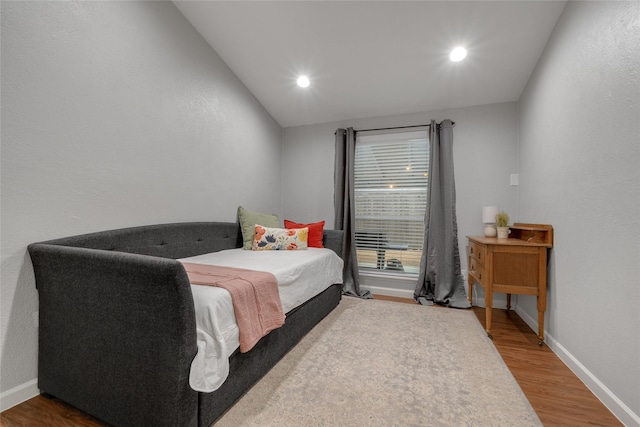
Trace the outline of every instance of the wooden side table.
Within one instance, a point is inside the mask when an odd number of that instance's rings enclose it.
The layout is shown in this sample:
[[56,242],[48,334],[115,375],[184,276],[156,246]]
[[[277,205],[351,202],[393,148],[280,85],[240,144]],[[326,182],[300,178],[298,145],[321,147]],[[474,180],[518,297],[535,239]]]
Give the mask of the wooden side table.
[[508,239],[467,236],[469,245],[468,254],[468,285],[469,289],[468,296],[472,304],[472,293],[474,281],[480,284],[485,290],[486,318],[486,332],[491,338],[491,311],[493,300],[493,292],[507,293],[507,310],[510,309],[511,294],[537,295],[538,323],[538,344],[542,345],[544,341],[544,315],[546,308],[547,262],[547,251],[553,247],[553,230],[552,225],[516,223],[510,227],[511,232]]

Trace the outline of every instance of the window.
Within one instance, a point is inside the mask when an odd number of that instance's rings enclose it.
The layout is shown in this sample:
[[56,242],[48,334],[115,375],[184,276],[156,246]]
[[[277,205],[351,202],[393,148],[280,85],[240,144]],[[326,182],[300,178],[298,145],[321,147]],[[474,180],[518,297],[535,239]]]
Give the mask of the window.
[[375,272],[382,271],[413,275],[418,275],[424,236],[424,219],[427,197],[429,150],[427,130],[412,128],[412,131],[374,134],[363,132],[357,134],[354,170],[355,214],[356,246],[360,270]]

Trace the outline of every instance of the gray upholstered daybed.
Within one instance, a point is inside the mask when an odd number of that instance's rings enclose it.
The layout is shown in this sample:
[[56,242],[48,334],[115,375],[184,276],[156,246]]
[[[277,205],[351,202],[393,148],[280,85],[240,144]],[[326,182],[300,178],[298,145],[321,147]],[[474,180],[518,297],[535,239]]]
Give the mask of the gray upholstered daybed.
[[[188,278],[178,258],[242,247],[242,236],[238,223],[200,222],[144,226],[89,234],[33,244],[28,248],[33,263],[40,304],[38,384],[42,393],[54,396],[114,426],[210,426],[316,324],[338,305],[341,298],[341,285],[333,285],[312,299],[287,313],[285,325],[264,336],[253,349],[246,353],[235,352],[230,359],[230,373],[226,382],[216,391],[209,393],[196,392],[189,385],[190,364],[197,351],[193,298]],[[324,245],[342,256],[342,231],[324,230]]]

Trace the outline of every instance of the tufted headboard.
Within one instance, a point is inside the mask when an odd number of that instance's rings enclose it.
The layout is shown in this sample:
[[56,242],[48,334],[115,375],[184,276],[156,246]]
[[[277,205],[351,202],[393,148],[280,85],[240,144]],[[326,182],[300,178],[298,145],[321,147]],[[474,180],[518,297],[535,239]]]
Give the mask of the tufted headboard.
[[141,226],[99,232],[58,239],[41,243],[122,252],[176,259],[212,252],[240,247],[242,243],[241,231],[238,223],[214,222],[188,222]]
[[[105,231],[41,242],[41,244],[47,244],[121,252],[175,259],[182,258],[229,249],[242,247],[242,234],[239,224],[227,222],[186,222],[141,226]],[[333,250],[342,258],[342,231],[325,230],[324,245]]]

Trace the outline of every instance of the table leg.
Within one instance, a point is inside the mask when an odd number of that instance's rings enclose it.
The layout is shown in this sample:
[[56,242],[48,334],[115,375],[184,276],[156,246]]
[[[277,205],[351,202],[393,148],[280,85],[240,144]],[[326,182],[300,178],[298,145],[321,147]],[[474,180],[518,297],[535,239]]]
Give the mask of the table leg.
[[542,346],[544,342],[544,311],[538,311],[538,336],[539,340],[538,345]]
[[538,259],[539,259],[539,286],[537,299],[538,319],[538,336],[539,340],[538,344],[542,346],[544,342],[544,314],[546,310],[546,297],[547,273],[546,269],[547,257],[547,248],[540,248]]
[[485,288],[485,300],[486,322],[485,329],[488,337],[492,339],[491,331],[492,309],[492,291],[489,290],[487,285]]
[[538,319],[538,339],[539,337],[538,346],[542,346],[544,342],[544,316],[546,309],[546,294],[543,299],[540,295],[537,297]]
[[507,294],[507,303],[506,310],[509,311],[511,307],[511,294]]

